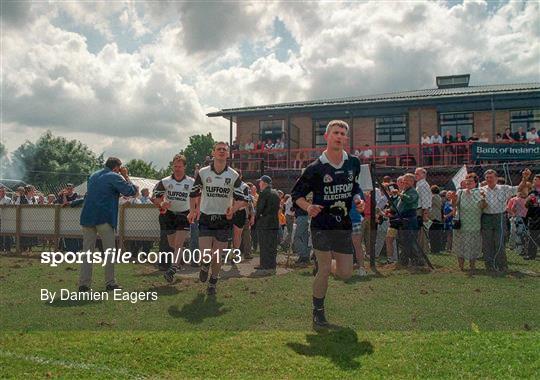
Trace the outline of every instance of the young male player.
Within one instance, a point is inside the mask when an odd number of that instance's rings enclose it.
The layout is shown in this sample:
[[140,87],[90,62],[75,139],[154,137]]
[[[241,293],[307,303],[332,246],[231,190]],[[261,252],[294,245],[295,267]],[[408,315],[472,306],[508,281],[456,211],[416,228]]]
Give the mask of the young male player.
[[[352,225],[349,212],[353,204],[360,213],[364,210],[364,203],[360,198],[360,189],[358,183],[360,171],[360,163],[357,157],[350,155],[344,151],[348,138],[349,125],[345,122],[340,120],[333,120],[328,123],[324,137],[327,142],[327,147],[320,157],[309,165],[297,181],[292,191],[293,200],[298,207],[304,209],[312,219],[311,223],[312,241],[317,264],[315,278],[313,284],[313,322],[315,327],[328,326],[324,310],[324,301],[328,285],[328,278],[332,270],[332,259],[335,259],[335,275],[343,279],[347,279],[351,276],[353,269]],[[311,205],[306,199],[306,195],[313,191],[313,201]]]
[[172,175],[162,179],[158,183],[154,188],[152,202],[160,208],[160,227],[167,232],[168,244],[172,247],[174,251],[172,264],[164,275],[165,279],[170,283],[174,282],[174,277],[181,264],[182,256],[182,249],[190,227],[187,217],[190,207],[189,197],[194,183],[194,178],[185,175],[186,158],[182,155],[178,154],[173,157],[173,171]]
[[199,275],[200,282],[206,282],[211,271],[207,293],[207,295],[216,295],[216,286],[221,268],[221,251],[226,248],[231,232],[232,218],[235,212],[246,205],[246,201],[242,192],[240,176],[236,171],[227,165],[227,159],[229,155],[229,146],[224,142],[217,142],[213,149],[213,161],[207,166],[200,169],[196,178],[190,197],[190,211],[188,218],[190,223],[197,219],[199,220],[199,246],[204,258],[205,252],[211,252],[211,265],[203,262]]

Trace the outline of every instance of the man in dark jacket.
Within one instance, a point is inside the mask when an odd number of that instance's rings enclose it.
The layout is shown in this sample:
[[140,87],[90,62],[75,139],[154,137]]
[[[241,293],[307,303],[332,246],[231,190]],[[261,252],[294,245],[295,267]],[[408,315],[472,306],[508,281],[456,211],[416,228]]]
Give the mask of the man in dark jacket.
[[260,266],[255,269],[274,270],[276,267],[276,260],[278,240],[278,230],[279,228],[278,213],[280,206],[280,199],[277,191],[272,189],[272,180],[268,175],[263,175],[259,181],[260,192],[257,204],[256,213],[256,224],[258,232],[260,251]]

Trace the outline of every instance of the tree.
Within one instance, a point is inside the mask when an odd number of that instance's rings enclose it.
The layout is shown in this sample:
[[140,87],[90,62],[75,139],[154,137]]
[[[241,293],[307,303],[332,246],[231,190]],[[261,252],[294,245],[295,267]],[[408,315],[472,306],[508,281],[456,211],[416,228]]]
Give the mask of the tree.
[[203,165],[207,156],[210,156],[215,142],[213,138],[211,132],[206,135],[195,135],[190,137],[189,141],[189,145],[183,150],[179,153],[186,155],[187,167],[187,173],[192,174],[194,173],[194,168],[196,163]]
[[130,176],[132,176],[155,179],[159,179],[158,177],[159,171],[154,167],[152,162],[148,163],[143,160],[139,159],[133,159],[129,161],[124,165],[128,168]]
[[56,137],[48,130],[34,143],[27,140],[14,152],[12,157],[11,172],[24,181],[34,185],[39,189],[53,192],[70,181],[76,185],[85,181],[92,172],[102,166],[103,156],[99,157],[84,144],[77,140],[68,140],[63,137]]
[[9,164],[7,154],[7,150],[5,146],[1,141],[0,143],[0,178],[5,178],[6,172],[7,169]]

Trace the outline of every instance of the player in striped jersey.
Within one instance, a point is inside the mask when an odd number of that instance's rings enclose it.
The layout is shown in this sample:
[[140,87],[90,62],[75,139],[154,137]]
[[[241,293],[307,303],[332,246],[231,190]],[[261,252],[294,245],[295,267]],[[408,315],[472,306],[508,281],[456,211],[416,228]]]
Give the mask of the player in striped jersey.
[[173,159],[173,174],[160,180],[153,190],[152,202],[160,208],[160,225],[161,229],[166,231],[169,245],[173,248],[175,253],[173,256],[175,260],[170,267],[164,274],[165,279],[170,283],[174,281],[174,277],[181,264],[181,256],[182,248],[187,237],[190,226],[187,216],[189,212],[190,206],[189,196],[192,190],[194,182],[193,178],[185,175],[186,157],[180,154],[176,154]]
[[224,142],[217,142],[213,149],[213,160],[210,165],[200,169],[197,176],[191,193],[190,212],[187,220],[191,222],[199,218],[199,244],[201,253],[210,250],[212,257],[211,264],[202,264],[199,276],[200,282],[206,282],[211,271],[207,295],[214,295],[216,291],[216,286],[221,268],[221,251],[226,248],[231,232],[232,218],[235,212],[246,205],[246,200],[240,187],[241,183],[239,174],[226,164],[229,156],[229,146]]

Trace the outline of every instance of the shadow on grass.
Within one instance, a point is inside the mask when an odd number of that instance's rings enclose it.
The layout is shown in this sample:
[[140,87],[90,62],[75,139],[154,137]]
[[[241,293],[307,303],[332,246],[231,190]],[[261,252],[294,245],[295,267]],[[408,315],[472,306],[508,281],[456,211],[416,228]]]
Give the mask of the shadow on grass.
[[103,302],[100,300],[67,300],[55,299],[52,303],[46,302],[45,303],[46,306],[57,307],[76,307],[83,306],[91,304],[98,304]]
[[180,292],[176,287],[168,285],[163,285],[161,286],[155,286],[151,287],[146,291],[151,292],[156,292],[160,296],[167,296],[176,295],[180,293]]
[[229,308],[221,308],[224,304],[217,301],[215,296],[209,296],[207,297],[203,294],[198,294],[189,304],[185,304],[180,310],[176,305],[169,307],[168,311],[169,315],[175,318],[181,318],[192,324],[200,324],[206,319],[221,316],[229,312]]
[[134,274],[134,276],[141,277],[150,277],[161,276],[163,275],[163,271],[157,269],[150,272],[139,272]]
[[373,347],[371,343],[367,341],[358,342],[358,337],[355,331],[349,328],[342,328],[338,326],[333,326],[331,328],[319,331],[313,334],[306,335],[307,345],[298,343],[287,343],[287,346],[300,355],[312,357],[320,356],[329,358],[335,365],[344,370],[353,370],[358,369],[361,365],[359,359],[361,355],[368,355],[373,353]]

